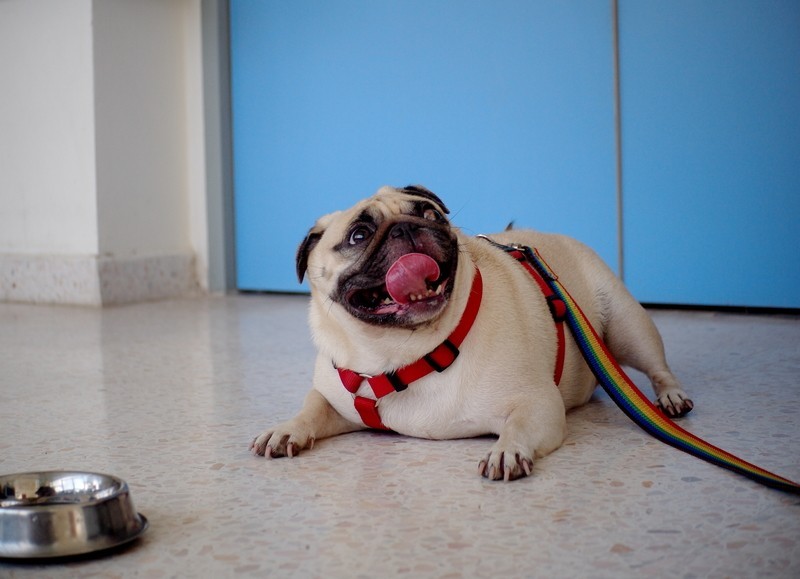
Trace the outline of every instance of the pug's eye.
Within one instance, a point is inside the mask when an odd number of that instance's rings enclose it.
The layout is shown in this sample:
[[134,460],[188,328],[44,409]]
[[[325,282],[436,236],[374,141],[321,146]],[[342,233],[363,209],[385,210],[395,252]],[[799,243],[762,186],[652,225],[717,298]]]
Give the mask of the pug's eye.
[[435,221],[442,221],[443,217],[441,213],[435,209],[431,208],[427,208],[423,213],[423,218],[428,220]]
[[349,245],[357,245],[365,241],[372,235],[372,231],[369,227],[361,225],[354,228],[351,232],[349,239]]

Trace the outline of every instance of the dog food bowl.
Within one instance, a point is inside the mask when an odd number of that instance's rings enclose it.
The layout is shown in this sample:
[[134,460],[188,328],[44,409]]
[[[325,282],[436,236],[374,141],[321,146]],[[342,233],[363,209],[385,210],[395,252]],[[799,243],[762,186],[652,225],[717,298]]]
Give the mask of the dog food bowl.
[[50,471],[0,475],[0,557],[23,559],[63,557],[86,554],[119,546],[139,537],[148,527],[147,519],[136,512],[126,482],[114,476],[84,472]]

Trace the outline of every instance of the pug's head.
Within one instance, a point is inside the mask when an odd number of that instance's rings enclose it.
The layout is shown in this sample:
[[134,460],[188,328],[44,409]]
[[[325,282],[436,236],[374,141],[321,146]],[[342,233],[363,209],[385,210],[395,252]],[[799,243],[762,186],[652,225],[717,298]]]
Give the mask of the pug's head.
[[444,311],[453,289],[458,259],[458,240],[446,217],[448,209],[434,193],[420,186],[409,186],[401,189],[383,187],[373,196],[344,211],[333,213],[320,218],[299,247],[296,261],[298,278],[301,282],[307,273],[313,295],[324,298],[341,307],[354,318],[371,325],[413,328],[435,320]]

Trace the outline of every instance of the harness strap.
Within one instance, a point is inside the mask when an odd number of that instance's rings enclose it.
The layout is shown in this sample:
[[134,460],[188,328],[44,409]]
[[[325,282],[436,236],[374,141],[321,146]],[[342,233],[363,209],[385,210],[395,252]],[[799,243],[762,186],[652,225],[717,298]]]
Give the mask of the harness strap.
[[524,251],[510,246],[507,249],[503,247],[510,255],[519,261],[537,283],[544,295],[554,321],[557,334],[557,352],[554,379],[556,385],[559,385],[562,376],[565,358],[565,338],[564,321],[566,317],[566,306],[561,298],[556,294],[530,262]]
[[[388,373],[372,376],[364,375],[348,369],[336,368],[343,386],[353,395],[355,408],[365,425],[371,428],[389,430],[381,421],[377,408],[380,399],[389,394],[405,390],[411,383],[433,372],[443,372],[455,361],[459,354],[459,348],[475,321],[482,300],[483,286],[480,271],[476,268],[468,301],[459,323],[450,335],[432,351],[415,362]],[[376,399],[370,399],[356,394],[365,378],[370,386]]]
[[364,378],[352,370],[337,368],[340,379],[345,389],[354,395],[354,406],[364,424],[370,428],[388,430],[382,422],[377,409],[377,400],[355,395],[361,384]]
[[390,430],[381,421],[377,408],[379,401],[360,396],[354,396],[354,405],[364,424],[370,428],[382,430]]
[[[434,371],[440,373],[447,369],[459,355],[459,348],[472,326],[479,310],[482,297],[482,278],[480,272],[476,267],[473,284],[467,305],[459,323],[450,336],[432,351],[415,362],[394,371],[373,376],[364,375],[348,369],[336,368],[343,386],[353,395],[355,409],[366,426],[376,429],[389,430],[382,422],[377,407],[381,398],[391,393],[404,391],[409,384],[426,376]],[[523,250],[519,248],[501,245],[489,240],[497,246],[504,249],[522,265],[536,282],[545,298],[554,320],[557,337],[557,352],[554,373],[554,381],[557,386],[562,378],[565,356],[565,335],[564,324],[566,309],[563,301],[549,286]],[[365,378],[372,389],[375,399],[356,395]]]
[[795,494],[800,494],[800,484],[765,470],[711,444],[680,427],[653,404],[638,388],[622,369],[589,321],[587,317],[537,250],[526,247],[519,248],[541,274],[553,291],[565,304],[567,323],[587,363],[604,389],[614,401],[640,428],[661,441],[696,457],[749,478],[761,484]]

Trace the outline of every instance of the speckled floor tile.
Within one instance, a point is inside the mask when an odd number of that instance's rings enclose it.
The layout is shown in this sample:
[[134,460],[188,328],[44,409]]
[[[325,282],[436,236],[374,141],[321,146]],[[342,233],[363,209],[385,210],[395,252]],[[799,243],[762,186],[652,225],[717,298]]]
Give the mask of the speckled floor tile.
[[[295,414],[310,383],[313,352],[305,322],[306,298],[298,296],[230,296],[97,309],[0,304],[0,473],[52,469],[94,470],[118,475],[129,482],[137,508],[150,519],[151,529],[130,548],[107,557],[53,565],[24,565],[0,561],[0,577],[444,577],[800,577],[800,498],[765,488],[661,444],[637,429],[602,392],[569,416],[570,435],[564,447],[536,463],[533,476],[510,484],[486,482],[475,473],[490,440],[427,441],[365,431],[324,441],[298,458],[269,461],[251,456],[246,445],[265,426]],[[697,408],[681,425],[719,446],[789,478],[800,479],[800,319],[787,317],[655,311],[653,315],[664,336],[670,362],[691,393]]]

